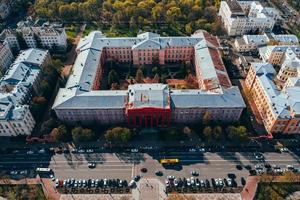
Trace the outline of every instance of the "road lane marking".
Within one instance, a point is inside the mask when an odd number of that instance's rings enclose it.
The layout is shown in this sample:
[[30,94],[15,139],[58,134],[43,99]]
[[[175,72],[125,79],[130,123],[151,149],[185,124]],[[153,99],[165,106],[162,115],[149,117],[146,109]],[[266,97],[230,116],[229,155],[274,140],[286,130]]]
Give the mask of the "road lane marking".
[[[0,164],[17,163],[50,163],[50,162],[55,164],[56,163],[78,163],[85,164],[89,162],[94,162],[99,164],[112,163],[119,163],[123,165],[130,165],[131,167],[131,163],[128,163],[120,161],[92,161],[94,160],[87,161],[83,160],[85,161],[78,160],[80,161],[75,160],[73,161],[64,161],[48,160],[46,161],[0,161]],[[256,162],[261,163],[260,161],[256,160],[242,160],[238,159],[228,160],[212,160],[194,159],[192,160],[180,160],[181,163],[190,162],[199,162],[199,164],[203,163],[204,164],[208,164],[211,162],[236,162],[237,164],[241,162],[251,162],[255,161]],[[265,162],[300,162],[296,160],[297,159],[293,160],[289,159],[285,160],[286,159],[278,160],[273,159],[271,160],[265,160]],[[146,162],[142,161],[138,161],[134,162],[137,164],[144,163],[155,163],[159,164],[159,162],[155,160],[147,160]]]

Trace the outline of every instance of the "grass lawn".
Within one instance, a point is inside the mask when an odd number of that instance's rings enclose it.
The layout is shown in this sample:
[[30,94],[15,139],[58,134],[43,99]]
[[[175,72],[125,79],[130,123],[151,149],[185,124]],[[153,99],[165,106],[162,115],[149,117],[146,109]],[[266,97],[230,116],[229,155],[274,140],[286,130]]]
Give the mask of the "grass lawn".
[[9,200],[46,200],[46,198],[40,185],[0,185],[0,197],[3,197],[8,199]]
[[269,199],[279,200],[283,200],[297,191],[300,191],[300,183],[291,183],[287,182],[275,183],[271,183],[261,182],[263,183],[259,183],[258,186],[255,198],[253,199],[258,200],[265,200]]

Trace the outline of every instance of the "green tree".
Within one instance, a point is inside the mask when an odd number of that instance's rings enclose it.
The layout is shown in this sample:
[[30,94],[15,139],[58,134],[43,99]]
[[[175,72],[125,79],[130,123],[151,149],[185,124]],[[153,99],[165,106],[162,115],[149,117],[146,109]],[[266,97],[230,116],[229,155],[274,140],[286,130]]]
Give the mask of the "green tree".
[[114,83],[119,83],[119,77],[117,73],[113,68],[112,71],[111,69],[108,75],[108,85],[110,86]]
[[139,68],[136,73],[135,79],[137,83],[143,83],[144,76],[143,72],[141,68]]
[[51,136],[56,140],[54,141],[61,142],[66,142],[70,141],[70,135],[65,125],[61,125],[57,128],[54,128],[51,132]]
[[58,123],[55,119],[51,118],[50,119],[42,123],[40,131],[42,134],[49,134],[53,128],[57,127]]
[[93,131],[90,129],[80,127],[76,127],[72,129],[72,138],[75,143],[81,142],[85,142],[90,141],[93,139],[94,139],[95,135]]
[[209,112],[207,111],[206,111],[203,116],[202,123],[202,124],[206,126],[209,125],[211,118],[211,116]]
[[131,139],[132,135],[130,129],[121,127],[116,127],[114,128],[106,131],[106,132],[105,136],[106,140],[113,142],[120,143],[126,143]]
[[217,140],[219,140],[221,138],[222,132],[222,128],[219,126],[217,126],[213,128],[213,137]]
[[228,138],[235,142],[239,142],[244,141],[247,139],[247,129],[243,126],[236,127],[232,126],[229,126],[227,130],[228,134]]
[[206,140],[210,142],[211,140],[212,142],[213,136],[212,128],[210,126],[206,126],[203,131],[203,134]]

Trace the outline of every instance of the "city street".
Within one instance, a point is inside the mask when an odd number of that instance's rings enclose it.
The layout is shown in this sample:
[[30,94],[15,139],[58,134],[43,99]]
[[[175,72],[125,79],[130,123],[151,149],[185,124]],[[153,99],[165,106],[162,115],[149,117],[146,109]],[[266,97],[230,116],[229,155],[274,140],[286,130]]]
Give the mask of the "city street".
[[[173,175],[178,178],[191,177],[191,171],[195,171],[199,172],[199,179],[222,178],[227,177],[228,173],[234,173],[239,184],[241,177],[246,178],[250,173],[244,168],[241,170],[237,169],[237,165],[245,166],[250,164],[253,169],[255,164],[261,163],[254,158],[253,153],[246,153],[218,152],[214,153],[208,152],[204,153],[198,152],[185,152],[167,153],[153,152],[148,154],[144,153],[110,153],[60,154],[56,154],[52,156],[44,154],[41,155],[36,153],[29,155],[23,153],[2,155],[0,159],[0,167],[2,170],[25,169],[33,169],[40,166],[45,167],[50,167],[54,172],[56,178],[61,179],[75,178],[80,179],[101,179],[105,178],[112,179],[125,179],[129,180],[136,175],[141,175],[146,178],[155,178],[163,181],[167,175]],[[293,165],[298,168],[300,167],[297,156],[292,153],[264,153],[265,162],[272,165],[275,164],[285,168],[288,164]],[[179,168],[165,169],[158,161],[163,158],[178,158],[181,164]],[[92,169],[88,168],[88,162],[96,162],[96,167]],[[163,172],[163,176],[156,176],[155,172],[159,170]],[[140,168],[147,168],[147,173],[141,173]]]

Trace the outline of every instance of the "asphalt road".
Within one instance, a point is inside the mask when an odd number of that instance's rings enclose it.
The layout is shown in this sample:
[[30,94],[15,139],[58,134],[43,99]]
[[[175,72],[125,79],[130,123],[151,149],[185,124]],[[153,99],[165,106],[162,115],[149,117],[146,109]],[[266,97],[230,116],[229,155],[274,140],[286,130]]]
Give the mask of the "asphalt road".
[[[223,178],[227,177],[228,172],[236,174],[236,179],[238,183],[242,176],[245,178],[250,174],[246,169],[238,170],[235,165],[251,165],[253,168],[255,164],[261,163],[254,158],[252,153],[232,153],[228,152],[217,153],[205,152],[207,153],[195,152],[189,152],[163,153],[157,152],[148,154],[144,153],[122,153],[118,154],[114,153],[69,154],[57,154],[52,156],[45,154],[37,154],[27,155],[26,153],[8,154],[3,154],[0,158],[0,170],[25,169],[33,169],[40,166],[49,167],[53,170],[56,178],[63,179],[73,178],[82,179],[87,179],[92,178],[96,179],[107,178],[116,178],[129,180],[136,175],[141,175],[147,178],[156,178],[162,181],[169,175],[173,175],[178,178],[191,177],[191,171],[196,171],[200,173],[198,179]],[[292,153],[264,153],[265,161],[271,165],[275,164],[284,167],[289,163],[299,168],[300,164],[296,155]],[[179,158],[181,163],[181,168],[176,170],[172,169],[165,169],[158,161],[162,158]],[[88,162],[95,162],[97,166],[93,169],[88,168]],[[159,170],[163,172],[163,176],[159,177],[154,174]],[[140,169],[144,167],[148,169],[148,173],[141,173]]]

